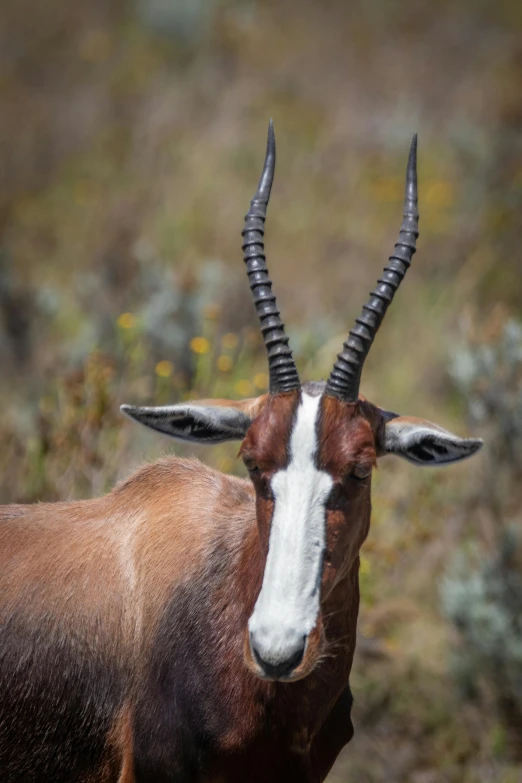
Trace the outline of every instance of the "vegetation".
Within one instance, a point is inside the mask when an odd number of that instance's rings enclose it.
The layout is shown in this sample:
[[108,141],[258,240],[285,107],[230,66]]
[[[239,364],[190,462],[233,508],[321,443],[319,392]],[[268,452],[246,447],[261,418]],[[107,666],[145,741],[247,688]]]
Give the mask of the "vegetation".
[[512,505],[520,480],[522,464],[521,453],[522,398],[520,393],[522,374],[522,328],[518,323],[508,321],[495,343],[461,346],[454,358],[453,375],[466,399],[470,417],[479,422],[488,438],[488,467],[480,492],[480,505],[489,510],[492,525],[482,540],[475,538],[455,556],[452,570],[443,580],[441,590],[444,610],[459,631],[461,644],[454,654],[453,665],[457,679],[464,697],[483,703],[487,708],[496,709],[502,724],[496,738],[497,743],[511,742],[513,752],[522,759],[522,532]]
[[325,378],[352,322],[392,248],[399,227],[404,169],[412,131],[419,131],[421,238],[408,278],[389,313],[364,371],[363,394],[387,409],[427,417],[459,433],[484,436],[487,444],[481,457],[442,471],[417,469],[389,457],[375,474],[373,528],[363,553],[360,634],[354,678],[356,736],[330,776],[332,783],[514,783],[522,778],[521,588],[521,283],[519,249],[522,194],[521,9],[512,0],[424,2],[268,0],[66,2],[5,0],[0,9],[0,441],[0,501],[17,502],[87,497],[105,492],[140,463],[164,452],[192,453],[224,470],[241,472],[235,444],[199,450],[181,447],[122,420],[117,406],[213,396],[247,397],[266,390],[266,366],[242,264],[239,231],[262,164],[267,117],[274,116],[280,158],[267,225],[268,262],[303,378]]

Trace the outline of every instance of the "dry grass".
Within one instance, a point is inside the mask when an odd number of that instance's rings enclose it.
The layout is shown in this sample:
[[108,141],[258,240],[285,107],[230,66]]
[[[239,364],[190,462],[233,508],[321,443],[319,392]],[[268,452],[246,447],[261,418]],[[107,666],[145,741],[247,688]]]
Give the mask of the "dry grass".
[[[391,250],[400,222],[403,173],[411,132],[419,131],[421,238],[411,272],[372,351],[364,379],[364,394],[384,407],[432,419],[463,434],[470,431],[465,399],[450,380],[448,369],[457,338],[481,328],[483,341],[493,339],[509,315],[521,312],[522,287],[517,250],[522,177],[520,8],[516,2],[362,2],[216,2],[201,36],[183,37],[176,25],[160,35],[130,4],[93,1],[78,6],[55,0],[29,12],[25,2],[7,0],[0,12],[0,167],[0,293],[1,500],[7,502],[100,494],[145,458],[152,459],[171,444],[121,421],[117,404],[228,394],[238,397],[264,390],[266,376],[240,256],[240,225],[259,172],[268,116],[275,117],[279,160],[267,231],[268,261],[304,378],[325,376],[345,334]],[[443,471],[422,471],[385,459],[375,479],[373,531],[363,553],[361,637],[354,675],[357,735],[332,773],[331,781],[483,783],[519,781],[522,769],[492,702],[468,703],[457,690],[448,664],[454,633],[440,611],[438,581],[456,550],[474,539],[487,542],[493,518],[481,488],[490,463],[483,457]],[[233,446],[198,450],[198,455],[225,470],[239,470]]]

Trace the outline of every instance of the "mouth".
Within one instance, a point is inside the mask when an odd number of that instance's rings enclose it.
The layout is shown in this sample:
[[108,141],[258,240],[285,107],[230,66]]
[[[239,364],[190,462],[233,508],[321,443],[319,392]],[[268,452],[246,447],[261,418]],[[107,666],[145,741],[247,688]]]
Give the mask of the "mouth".
[[258,668],[262,673],[264,679],[275,681],[291,681],[294,673],[299,667],[304,657],[306,646],[306,639],[303,648],[296,652],[286,660],[276,664],[270,663],[262,659],[250,641],[252,656]]
[[263,659],[252,644],[250,634],[246,630],[244,642],[244,661],[246,666],[257,678],[267,682],[275,682],[290,683],[299,681],[310,675],[316,667],[321,655],[322,637],[321,633],[315,633],[315,629],[305,638],[305,642],[302,648],[296,651],[284,661],[274,664]]

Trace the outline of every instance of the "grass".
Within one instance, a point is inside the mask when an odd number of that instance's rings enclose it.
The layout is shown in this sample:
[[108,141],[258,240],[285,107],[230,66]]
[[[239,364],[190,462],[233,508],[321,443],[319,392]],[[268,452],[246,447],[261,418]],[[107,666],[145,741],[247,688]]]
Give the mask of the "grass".
[[[224,471],[241,472],[236,444],[197,449],[174,444],[121,419],[119,403],[156,404],[192,398],[251,396],[266,390],[266,365],[241,259],[239,231],[260,170],[267,118],[274,115],[278,144],[278,168],[267,224],[268,263],[303,379],[326,378],[348,330],[393,247],[400,221],[403,174],[411,133],[418,129],[421,226],[418,254],[369,357],[363,381],[363,394],[388,409],[429,418],[461,434],[482,434],[468,407],[469,395],[450,377],[455,345],[465,338],[491,344],[511,315],[520,316],[522,299],[517,230],[520,205],[520,64],[515,35],[521,22],[515,3],[504,0],[489,8],[471,3],[329,3],[327,10],[313,3],[222,2],[216,6],[211,27],[199,40],[158,34],[124,1],[107,14],[92,0],[75,13],[61,0],[46,3],[45,19],[10,0],[0,10],[0,32],[9,31],[0,104],[2,171],[0,269],[0,404],[0,501],[15,502],[90,497],[104,492],[143,461],[169,451],[191,453]],[[455,552],[475,544],[493,547],[495,519],[490,500],[496,470],[490,452],[467,463],[438,471],[422,471],[392,458],[383,460],[375,477],[372,531],[363,551],[359,650],[353,675],[356,736],[332,773],[331,782],[512,783],[522,772],[508,732],[488,694],[474,702],[460,695],[450,662],[457,638],[440,605],[438,585]],[[520,527],[520,489],[509,483],[510,520]],[[499,433],[494,420],[488,423],[488,438]]]

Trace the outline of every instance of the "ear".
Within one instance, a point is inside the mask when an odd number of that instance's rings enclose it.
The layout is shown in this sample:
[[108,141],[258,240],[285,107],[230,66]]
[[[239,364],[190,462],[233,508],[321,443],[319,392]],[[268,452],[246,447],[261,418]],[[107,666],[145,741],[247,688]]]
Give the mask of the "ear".
[[396,454],[419,466],[433,466],[449,464],[470,457],[482,447],[483,443],[482,439],[462,439],[428,421],[411,417],[394,416],[393,414],[385,414],[387,419],[384,431],[384,443],[381,450],[385,454]]
[[175,405],[158,407],[136,407],[128,405],[121,405],[120,410],[134,420],[152,429],[180,440],[205,444],[213,444],[233,440],[243,440],[250,424],[266,402],[267,394],[262,397],[240,401],[216,400],[205,400],[194,403],[183,403]]

